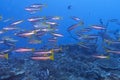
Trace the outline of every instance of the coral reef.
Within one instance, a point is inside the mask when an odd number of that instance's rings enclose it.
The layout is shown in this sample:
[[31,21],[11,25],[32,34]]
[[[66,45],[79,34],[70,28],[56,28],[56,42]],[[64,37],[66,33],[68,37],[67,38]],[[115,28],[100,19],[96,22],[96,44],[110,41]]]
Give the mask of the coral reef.
[[[88,52],[87,54],[83,54],[86,52],[84,48],[84,50],[79,47],[79,45],[64,45],[62,51],[63,52],[59,52],[55,53],[55,60],[53,61],[34,61],[30,59],[12,59],[12,58],[7,61],[5,60],[0,60],[0,80],[119,80],[120,78],[120,63],[119,58],[113,57],[112,57],[109,59],[97,59],[92,57],[90,52]],[[88,53],[90,53],[90,55],[88,55]]]

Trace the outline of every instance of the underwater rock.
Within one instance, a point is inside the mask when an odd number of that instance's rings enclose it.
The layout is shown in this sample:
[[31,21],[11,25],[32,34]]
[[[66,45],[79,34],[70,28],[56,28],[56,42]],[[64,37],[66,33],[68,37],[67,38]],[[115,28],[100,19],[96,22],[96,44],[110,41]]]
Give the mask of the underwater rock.
[[106,59],[101,59],[96,61],[95,64],[96,64],[101,68],[107,70],[107,69],[110,70],[118,70],[116,69],[120,70],[120,64],[119,66],[120,62],[119,61],[113,58],[112,58],[108,60]]
[[25,73],[25,71],[13,71],[9,72],[9,73],[5,75],[1,75],[0,80],[10,80],[11,78],[15,79],[14,78],[21,75]]

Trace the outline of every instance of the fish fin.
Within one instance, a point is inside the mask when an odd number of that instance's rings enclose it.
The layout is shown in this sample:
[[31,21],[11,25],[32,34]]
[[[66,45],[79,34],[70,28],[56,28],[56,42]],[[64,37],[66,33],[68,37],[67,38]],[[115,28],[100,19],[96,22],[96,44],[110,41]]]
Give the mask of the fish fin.
[[63,20],[63,17],[60,17],[61,20]]
[[110,59],[110,56],[105,57],[108,59]]
[[[44,20],[48,19],[46,17],[46,16],[43,16]],[[41,23],[44,24],[45,26],[45,23]]]
[[54,53],[52,53],[51,57],[50,55],[50,60],[54,60]]
[[38,43],[42,43],[42,41],[40,40],[38,40]]
[[40,11],[42,11],[42,8],[40,8]]
[[45,4],[43,5],[46,7],[49,5]]
[[53,48],[52,50],[49,51],[53,54],[54,52]]
[[109,52],[111,50],[105,49],[106,52]]
[[5,54],[4,56],[7,60],[8,58],[8,54]]
[[34,50],[36,49],[32,48],[32,52],[36,51]]
[[62,51],[62,47],[60,47],[60,51]]
[[37,32],[38,31],[34,30],[33,33],[36,34]]
[[104,41],[105,42],[106,42],[109,46],[111,42],[106,40],[105,38]]

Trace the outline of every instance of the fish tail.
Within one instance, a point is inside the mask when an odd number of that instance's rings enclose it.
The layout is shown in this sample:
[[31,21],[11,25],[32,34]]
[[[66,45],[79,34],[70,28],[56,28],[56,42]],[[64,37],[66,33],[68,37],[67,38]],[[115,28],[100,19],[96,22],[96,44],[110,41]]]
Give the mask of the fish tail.
[[60,51],[62,51],[62,47],[60,47]]
[[34,50],[36,49],[32,48],[32,52],[36,51]]
[[6,54],[4,55],[7,60],[8,58],[8,54]]
[[38,9],[41,11],[42,9],[43,8]]
[[54,60],[54,53],[52,53],[51,57],[50,55],[50,60]]
[[104,39],[104,43],[105,41],[109,46],[111,42]]
[[106,53],[107,52],[111,51],[109,49],[105,49]]
[[38,31],[34,30],[33,33],[36,34],[37,32]]
[[105,57],[108,59],[110,59],[110,56]]
[[108,44],[109,46],[111,42],[109,40]]
[[53,54],[54,52],[53,48],[52,50],[49,51]]
[[45,7],[49,6],[46,4],[45,4],[44,3]]

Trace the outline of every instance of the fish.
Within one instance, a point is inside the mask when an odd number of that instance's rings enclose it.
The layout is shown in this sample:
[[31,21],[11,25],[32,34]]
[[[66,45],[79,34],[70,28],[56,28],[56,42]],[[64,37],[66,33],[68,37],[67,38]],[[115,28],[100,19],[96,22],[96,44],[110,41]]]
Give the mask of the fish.
[[62,51],[62,47],[58,48],[53,48],[53,51],[56,52]]
[[65,37],[61,34],[55,33],[52,33],[53,36],[58,37]]
[[48,21],[44,22],[44,24],[52,26],[57,26],[58,24],[58,23],[51,21]]
[[34,28],[36,29],[49,28],[51,26],[48,24],[46,24],[42,22],[35,22],[37,23],[33,24]]
[[53,53],[53,49],[49,51],[37,51],[32,54],[43,55],[41,54],[45,55],[48,54],[52,54]]
[[13,26],[17,25],[23,22],[23,20],[19,20],[14,22],[10,25]]
[[95,25],[90,26],[94,29],[99,30],[105,30],[107,29],[102,26],[96,25]]
[[34,52],[36,50],[33,48],[19,48],[14,50],[13,51],[13,52],[17,52],[21,53],[26,52]]
[[93,57],[103,59],[110,59],[110,58],[109,54],[108,56],[101,55],[97,56],[98,55],[93,55]]
[[37,44],[41,43],[41,40],[31,39],[29,40],[29,44]]
[[72,5],[68,5],[67,8],[69,11],[72,7]]
[[47,6],[47,4],[33,4],[29,7],[36,8],[41,8]]
[[16,27],[4,27],[3,30],[6,31],[17,30],[20,28]]
[[111,20],[107,20],[110,22],[118,22],[118,19],[109,19]]
[[79,22],[79,23],[72,25],[66,29],[68,30],[66,31],[70,31],[78,27],[78,26],[82,26],[84,23],[83,22]]
[[27,19],[29,22],[37,22],[43,20],[45,20],[45,17],[35,17]]
[[109,44],[107,45],[114,44],[120,44],[120,41],[113,41],[105,39],[103,40]]
[[61,20],[63,18],[59,16],[47,16],[46,15],[45,20]]
[[57,42],[57,37],[53,37],[53,38],[48,39],[49,42]]
[[7,53],[5,54],[0,54],[0,58],[3,58],[8,59],[8,54]]
[[89,49],[91,48],[87,46],[83,43],[82,42],[78,43],[79,46],[87,49]]
[[83,36],[79,36],[83,39],[90,39],[88,40],[92,39],[96,39],[100,36],[96,35],[81,35]]
[[4,40],[2,40],[1,39],[0,44],[4,44]]
[[36,12],[41,10],[42,8],[46,6],[46,4],[33,4],[30,6],[25,8],[25,10],[31,13],[36,13]]
[[112,50],[107,50],[106,48],[106,52],[109,53],[120,54],[120,51]]
[[6,19],[2,22],[8,22],[14,18],[7,18],[9,19]]
[[47,57],[38,57],[40,56],[36,57],[31,57],[31,59],[36,60],[54,60],[54,53],[51,53],[53,54]]
[[38,33],[34,30],[32,31],[25,32],[17,33],[13,34],[21,37],[30,37],[35,34]]
[[71,20],[72,19],[76,21],[81,21],[81,19],[75,16],[71,16]]
[[0,34],[2,34],[6,32],[4,30],[0,30]]
[[1,53],[9,53],[14,49],[12,48],[8,49],[6,49],[0,52]]
[[19,41],[12,38],[13,37],[5,36],[7,37],[3,37],[2,40],[8,41],[11,42],[15,42]]

